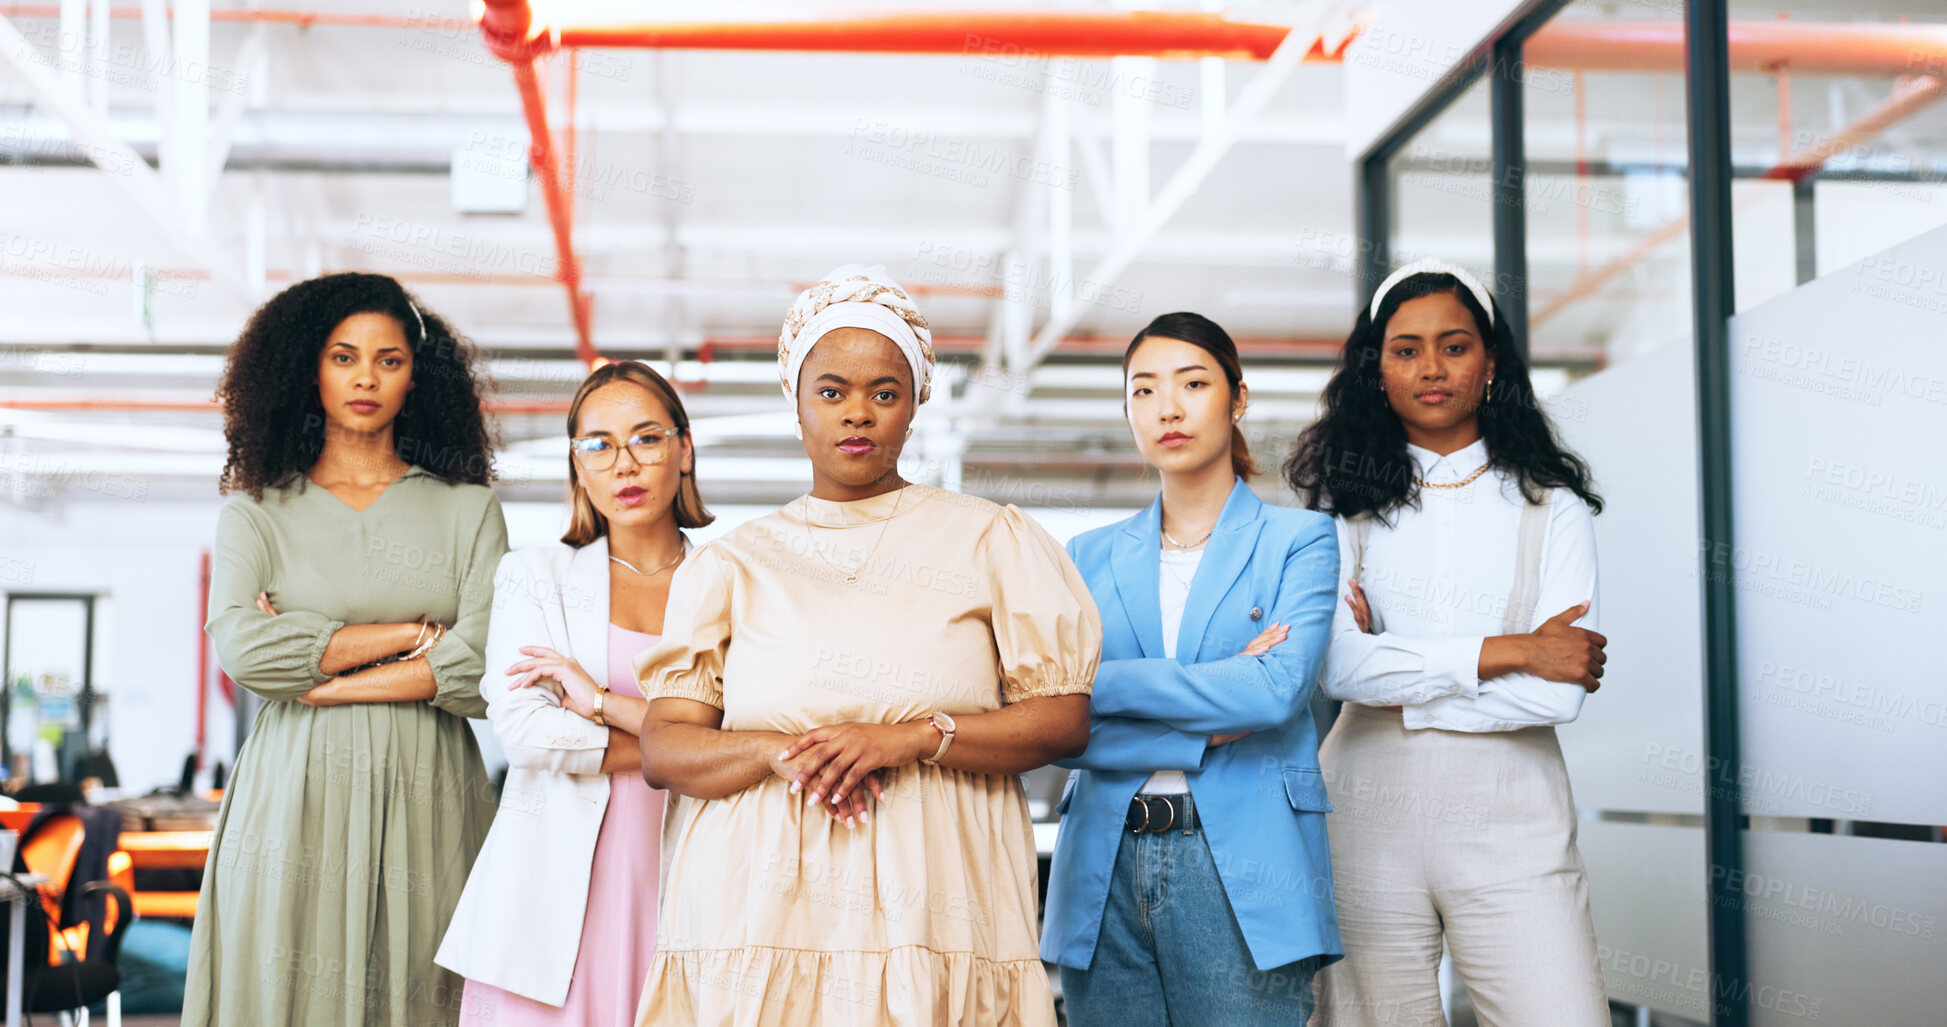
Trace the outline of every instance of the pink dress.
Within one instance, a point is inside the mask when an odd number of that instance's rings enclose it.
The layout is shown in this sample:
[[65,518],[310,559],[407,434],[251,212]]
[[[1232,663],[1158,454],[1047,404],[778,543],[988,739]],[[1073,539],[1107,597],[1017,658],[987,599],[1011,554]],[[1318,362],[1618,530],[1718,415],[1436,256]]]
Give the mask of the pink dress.
[[[460,1022],[497,1027],[525,1027],[529,1025],[605,1027],[633,1022],[639,996],[654,955],[661,837],[665,792],[649,787],[636,772],[610,774],[610,795],[593,855],[589,892],[576,963],[564,1006],[555,1007],[472,980],[466,982]],[[632,673],[632,657],[655,644],[661,637],[609,624],[610,689],[615,693],[639,697],[641,693]],[[522,944],[521,939],[507,939],[508,944]]]

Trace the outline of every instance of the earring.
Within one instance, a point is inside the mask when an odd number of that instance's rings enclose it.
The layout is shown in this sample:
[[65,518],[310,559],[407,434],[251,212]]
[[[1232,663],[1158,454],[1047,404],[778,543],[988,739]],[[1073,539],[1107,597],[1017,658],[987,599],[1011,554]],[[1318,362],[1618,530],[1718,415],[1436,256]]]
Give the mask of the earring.
[[804,437],[803,428],[801,421],[794,422],[794,432],[797,438],[801,441]]
[[1491,401],[1493,380],[1490,376],[1487,380],[1482,401],[1482,405],[1486,405]]

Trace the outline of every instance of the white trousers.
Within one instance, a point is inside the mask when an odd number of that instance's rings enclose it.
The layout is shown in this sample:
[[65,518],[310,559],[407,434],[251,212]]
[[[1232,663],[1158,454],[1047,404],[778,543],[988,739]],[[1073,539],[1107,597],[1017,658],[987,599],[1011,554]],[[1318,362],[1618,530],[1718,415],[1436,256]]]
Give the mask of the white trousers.
[[1575,805],[1553,727],[1481,734],[1433,730],[1406,730],[1399,714],[1347,703],[1319,753],[1333,810],[1328,823],[1336,904],[1346,958],[1320,972],[1314,1027],[1419,1027],[1445,1024],[1436,978],[1443,939],[1484,1027],[1606,1027],[1610,1022],[1598,960],[1585,870],[1576,845]]

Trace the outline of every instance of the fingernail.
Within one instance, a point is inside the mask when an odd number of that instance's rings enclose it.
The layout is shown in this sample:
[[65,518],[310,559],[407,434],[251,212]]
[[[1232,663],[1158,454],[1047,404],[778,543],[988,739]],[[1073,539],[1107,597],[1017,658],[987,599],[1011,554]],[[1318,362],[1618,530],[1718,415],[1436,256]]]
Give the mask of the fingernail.
[[827,801],[835,805],[839,803],[843,797],[841,793],[834,793]]
[[869,823],[870,819],[869,809],[860,812],[859,816],[862,821]]
[[790,786],[790,794],[796,795],[802,791],[802,787],[801,782],[793,781]]
[[777,758],[781,760],[789,759],[789,749],[781,752]]
[[849,816],[845,818],[846,826],[850,829],[854,829],[856,826],[855,819]]
[[820,797],[819,793],[813,791],[808,795],[807,804],[814,806],[817,804]]

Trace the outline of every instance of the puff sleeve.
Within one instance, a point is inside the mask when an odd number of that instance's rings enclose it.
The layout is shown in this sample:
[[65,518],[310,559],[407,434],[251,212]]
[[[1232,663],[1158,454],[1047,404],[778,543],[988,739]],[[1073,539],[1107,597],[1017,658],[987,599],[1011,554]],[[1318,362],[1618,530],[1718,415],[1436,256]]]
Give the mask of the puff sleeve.
[[718,544],[705,544],[680,565],[672,578],[662,640],[636,656],[632,665],[639,686],[647,699],[684,698],[723,709],[723,669],[731,638],[732,568]]
[[1090,693],[1100,660],[1103,633],[1098,610],[1082,576],[1062,546],[1037,523],[1013,505],[1007,505],[993,521],[980,542],[980,564],[987,574],[992,597],[991,622],[999,658],[1003,702],[1010,703],[1033,697]]

